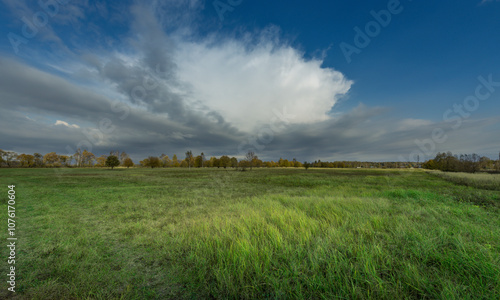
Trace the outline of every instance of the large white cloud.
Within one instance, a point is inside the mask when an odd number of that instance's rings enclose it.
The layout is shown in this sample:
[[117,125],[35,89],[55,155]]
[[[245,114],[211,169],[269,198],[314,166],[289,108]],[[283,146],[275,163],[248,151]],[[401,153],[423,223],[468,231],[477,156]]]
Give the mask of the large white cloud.
[[328,119],[328,113],[342,95],[348,92],[352,84],[343,74],[330,68],[321,68],[322,61],[317,59],[306,60],[299,51],[287,45],[280,45],[272,40],[263,41],[251,46],[248,42],[231,39],[216,43],[210,41],[186,42],[180,41],[176,58],[179,78],[192,86],[193,98],[200,101],[209,108],[218,112],[224,119],[242,130],[246,131],[270,122],[275,116],[275,111],[282,113],[284,111],[293,116],[289,119],[290,123],[311,123]]

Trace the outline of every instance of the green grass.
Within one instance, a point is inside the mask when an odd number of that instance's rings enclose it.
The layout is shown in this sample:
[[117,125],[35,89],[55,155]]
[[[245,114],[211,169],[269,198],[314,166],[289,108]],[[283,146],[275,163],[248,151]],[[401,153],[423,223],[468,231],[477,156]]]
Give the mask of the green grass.
[[429,173],[455,183],[462,185],[475,187],[483,189],[487,189],[500,191],[500,174],[478,173],[459,173],[436,171],[428,171]]
[[[6,227],[6,197],[8,184],[16,184],[18,250],[17,263],[17,299],[374,299],[500,299],[500,244],[499,191],[459,185],[421,171],[314,169],[256,169],[246,172],[217,170],[157,169],[104,170],[94,169],[53,170],[49,169],[0,169],[0,181],[3,186],[1,223]],[[4,280],[0,298],[10,297]],[[485,198],[491,206],[465,200]],[[2,246],[2,256],[7,257],[7,248]],[[5,259],[0,271],[7,272]]]

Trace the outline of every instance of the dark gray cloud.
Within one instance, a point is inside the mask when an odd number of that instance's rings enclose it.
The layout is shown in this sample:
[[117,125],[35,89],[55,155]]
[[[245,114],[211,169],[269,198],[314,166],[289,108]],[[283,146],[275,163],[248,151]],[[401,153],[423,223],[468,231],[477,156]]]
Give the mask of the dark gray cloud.
[[[77,86],[61,78],[7,59],[0,59],[0,96],[2,104],[2,128],[0,132],[3,149],[27,149],[27,144],[32,143],[31,151],[41,151],[37,147],[47,145],[44,149],[66,153],[66,146],[73,148],[82,141],[90,141],[94,149],[105,152],[117,148],[133,152],[134,148],[147,149],[153,152],[166,152],[169,148],[181,151],[189,147],[200,147],[206,144],[210,149],[216,145],[222,148],[237,143],[238,131],[226,124],[204,120],[203,115],[197,118],[191,113],[192,120],[186,119],[179,123],[159,112],[116,101],[86,88]],[[69,128],[63,125],[55,125],[57,119],[77,126],[81,128]],[[115,129],[110,132],[106,128],[112,126]]]
[[[494,126],[499,124],[500,118],[494,118],[474,120],[466,120],[460,128],[453,129],[452,124],[445,122],[432,122],[424,120],[400,119],[395,117],[388,108],[372,108],[361,105],[351,111],[336,118],[313,124],[301,124],[289,126],[276,134],[270,143],[259,142],[256,133],[257,146],[262,148],[258,153],[265,157],[273,158],[281,157],[289,159],[295,157],[302,160],[315,160],[319,159],[332,161],[337,160],[397,161],[414,160],[412,154],[420,155],[421,160],[432,158],[437,152],[450,151],[474,152],[496,158],[497,148],[497,141],[491,138],[494,134],[495,130]],[[437,142],[432,140],[433,131],[441,129],[447,137],[445,141],[437,140]],[[247,148],[258,149],[246,143]]]
[[[274,159],[282,157],[304,160],[342,160],[346,159],[371,160],[398,160],[399,155],[408,156],[413,151],[420,150],[415,141],[429,139],[434,128],[443,128],[449,138],[445,143],[437,144],[433,152],[458,149],[479,152],[483,149],[494,149],[496,141],[491,138],[494,128],[487,129],[498,124],[498,118],[479,120],[465,120],[461,127],[455,130],[446,122],[435,123],[422,120],[402,120],[394,117],[388,109],[367,107],[362,105],[347,113],[328,120],[311,124],[287,124],[278,121],[273,131],[268,125],[245,135],[218,118],[207,119],[206,114],[196,118],[192,111],[193,119],[182,122],[172,120],[160,113],[137,106],[112,106],[120,103],[86,88],[77,86],[61,78],[11,60],[0,59],[0,97],[2,105],[0,116],[0,148],[26,153],[54,151],[65,154],[68,146],[74,149],[83,141],[91,141],[92,150],[97,154],[103,154],[115,149],[129,152],[139,159],[148,155],[158,155],[162,153],[182,155],[188,149],[213,155],[241,155],[241,149],[252,148],[244,141],[254,140],[259,149],[254,149],[261,158]],[[97,130],[101,121],[107,119],[115,129],[108,134]],[[55,125],[57,119],[81,127],[77,128],[62,125]],[[272,132],[271,138],[262,134]],[[127,108],[127,114],[122,111],[123,107]],[[480,130],[486,134],[477,134]]]

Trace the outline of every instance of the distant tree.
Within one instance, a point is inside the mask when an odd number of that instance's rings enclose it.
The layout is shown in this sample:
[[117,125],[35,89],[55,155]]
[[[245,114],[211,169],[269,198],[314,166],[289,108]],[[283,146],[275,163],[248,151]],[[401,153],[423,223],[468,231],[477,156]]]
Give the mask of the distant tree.
[[479,162],[480,166],[480,169],[488,170],[489,168],[490,170],[493,165],[493,161],[487,157],[483,157],[485,156],[481,157]]
[[[82,159],[82,166],[86,166],[90,167],[93,166],[95,160],[95,156],[92,152],[85,150],[84,150],[81,155]],[[114,156],[116,156],[115,154]]]
[[108,165],[106,163],[107,157],[106,155],[102,155],[96,159],[96,167],[104,167]]
[[173,167],[177,168],[180,167],[180,163],[179,162],[176,154],[174,154],[172,160]]
[[150,158],[147,158],[139,162],[141,166],[145,167],[149,167],[150,164],[149,159]]
[[1,149],[0,150],[0,168],[1,166],[5,161],[3,157],[5,152]]
[[225,156],[221,156],[220,161],[220,167],[226,168],[231,166],[231,160],[228,156],[224,155]]
[[67,166],[65,167],[69,166],[70,160],[71,160],[70,156],[64,155],[59,155],[59,160],[62,166]]
[[427,161],[422,164],[422,167],[425,169],[433,170],[437,169],[437,165],[435,161],[433,160],[435,159],[431,159]]
[[51,152],[46,154],[43,156],[43,162],[48,166],[56,166],[59,161],[59,157],[55,152]]
[[293,166],[296,168],[302,167],[302,163],[296,160],[293,162]]
[[185,153],[186,156],[185,161],[187,162],[188,166],[188,168],[191,168],[194,163],[194,159],[193,154],[191,150],[190,150]]
[[162,165],[161,161],[159,157],[149,156],[151,157],[148,157],[149,164],[148,166],[152,168],[158,168],[162,166]]
[[232,157],[231,160],[230,164],[232,168],[237,168],[238,166],[238,161],[236,157]]
[[17,159],[20,163],[22,168],[23,167],[33,167],[34,165],[34,157],[33,155],[21,154],[17,156]]
[[469,169],[471,173],[475,173],[479,171],[480,169],[480,164],[481,158],[478,154],[474,153],[470,155],[470,165]]
[[43,160],[43,156],[39,153],[34,153],[34,161],[35,167],[42,167],[44,165]]
[[250,163],[249,161],[245,159],[246,160],[241,160],[238,165],[241,171],[245,171],[250,167]]
[[120,163],[123,164],[124,164],[125,160],[130,157],[129,156],[126,152],[123,151],[120,155],[119,158],[120,156]]
[[246,159],[249,163],[250,169],[252,169],[254,161],[255,158],[257,157],[253,151],[249,150],[246,155],[245,157]]
[[27,163],[25,158],[26,154],[19,154],[16,158],[20,164],[20,167],[27,167]]
[[474,173],[479,171],[482,164],[488,165],[488,159],[480,157],[480,156],[474,153],[472,154],[466,154],[454,155],[450,152],[444,153],[438,153],[435,158],[425,162],[422,166],[427,169],[435,169],[448,172],[465,172]]
[[283,167],[287,167],[286,168],[290,167],[290,161],[289,163],[288,159],[284,159],[286,160],[283,160]]
[[215,167],[220,168],[221,166],[221,162],[219,158],[214,158],[213,163],[213,167]]
[[207,166],[210,167],[218,167],[215,165],[215,161],[218,159],[215,157],[211,157],[207,162]]
[[3,157],[3,158],[6,163],[8,167],[12,167],[14,164],[14,162],[17,158],[18,154],[12,151],[5,151],[2,153]]
[[286,159],[279,158],[281,159],[278,161],[279,167],[290,167],[290,162]]
[[130,157],[126,157],[128,158],[125,158],[123,165],[128,168],[131,167],[135,166],[134,165],[133,161]]
[[163,153],[160,157],[160,158],[162,161],[162,165],[164,168],[171,167],[173,166],[173,162],[172,161],[169,157],[168,155],[164,154]]
[[252,160],[251,163],[251,167],[257,167],[259,168],[263,166],[263,161],[257,158],[259,157],[255,156]]
[[201,156],[201,166],[202,168],[205,167],[206,158],[204,153],[202,152],[200,156]]
[[204,165],[203,164],[202,156],[201,155],[197,156],[194,160],[194,167],[196,168],[200,168]]
[[120,165],[120,161],[118,157],[115,155],[109,155],[106,159],[106,163],[105,161],[106,166],[113,168]]
[[73,156],[75,160],[75,163],[77,167],[81,167],[82,165],[82,161],[83,157],[82,156],[82,152],[80,148],[78,148],[74,154]]
[[312,165],[306,161],[303,163],[303,167],[307,170],[308,170],[308,168]]
[[66,165],[67,167],[71,167],[72,165],[72,163],[74,159],[72,155],[68,155],[67,158]]

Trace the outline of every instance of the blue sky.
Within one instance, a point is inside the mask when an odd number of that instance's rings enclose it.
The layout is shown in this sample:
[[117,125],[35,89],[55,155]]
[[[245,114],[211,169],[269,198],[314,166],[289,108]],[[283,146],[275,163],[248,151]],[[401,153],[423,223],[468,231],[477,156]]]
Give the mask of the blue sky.
[[252,150],[263,159],[294,158],[301,160],[357,160],[388,161],[430,159],[437,151],[474,152],[496,159],[499,150],[500,48],[500,1],[314,1],[217,1],[82,1],[54,0],[45,2],[2,0],[0,12],[0,99],[2,106],[0,125],[0,148],[20,153],[47,152],[70,153],[80,146],[100,155],[113,150],[127,151],[137,160],[150,155],[182,155],[187,149],[212,155],[244,156],[245,151]]

